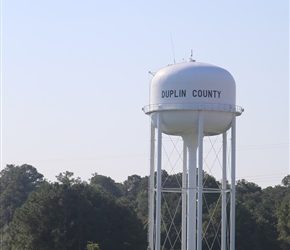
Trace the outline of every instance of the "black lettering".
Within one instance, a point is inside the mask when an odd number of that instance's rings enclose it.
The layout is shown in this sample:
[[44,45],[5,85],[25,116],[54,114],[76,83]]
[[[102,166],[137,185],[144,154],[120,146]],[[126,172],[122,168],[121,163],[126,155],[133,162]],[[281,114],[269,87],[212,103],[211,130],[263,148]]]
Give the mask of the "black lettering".
[[[221,92],[223,91],[215,90],[199,90],[195,89],[193,90],[192,91],[192,96],[195,97],[214,98],[221,98]],[[186,97],[186,90],[179,90],[179,97]]]
[[208,90],[208,97],[212,98],[212,90]]

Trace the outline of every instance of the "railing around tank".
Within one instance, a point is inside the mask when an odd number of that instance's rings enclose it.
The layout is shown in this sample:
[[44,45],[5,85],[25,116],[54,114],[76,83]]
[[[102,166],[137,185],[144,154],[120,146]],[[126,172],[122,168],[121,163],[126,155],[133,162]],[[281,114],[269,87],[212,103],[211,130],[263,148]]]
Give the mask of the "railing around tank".
[[244,110],[242,107],[235,105],[230,104],[210,103],[165,103],[161,104],[155,104],[147,105],[141,109],[145,112],[143,113],[149,114],[154,112],[165,111],[186,110],[200,110],[215,111],[219,111],[230,112],[234,113],[238,116],[242,114]]

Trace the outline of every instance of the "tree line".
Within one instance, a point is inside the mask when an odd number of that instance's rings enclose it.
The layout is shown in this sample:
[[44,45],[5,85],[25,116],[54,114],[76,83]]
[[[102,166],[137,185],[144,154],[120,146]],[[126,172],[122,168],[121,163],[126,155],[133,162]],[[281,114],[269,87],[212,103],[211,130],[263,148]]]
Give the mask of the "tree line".
[[[125,250],[147,250],[148,210],[148,176],[131,175],[122,183],[117,183],[109,177],[94,173],[88,182],[75,178],[73,173],[68,171],[58,175],[55,182],[49,182],[33,166],[25,164],[20,166],[8,165],[0,172],[0,237],[1,249],[10,250],[47,250],[84,250],[110,250],[114,249]],[[284,177],[280,185],[263,189],[256,184],[243,179],[236,182],[236,250],[257,250],[290,249],[290,175]],[[163,194],[162,213],[162,229],[161,242],[164,250],[175,249],[180,249],[181,219],[181,209],[180,194],[171,192]],[[204,232],[203,249],[220,249],[220,232],[221,211],[218,205],[221,201],[220,194],[215,193],[204,194],[203,209],[203,228]],[[182,178],[182,173],[170,174],[163,170],[162,175],[163,188],[179,188]],[[204,171],[204,188],[220,188],[220,182]]]

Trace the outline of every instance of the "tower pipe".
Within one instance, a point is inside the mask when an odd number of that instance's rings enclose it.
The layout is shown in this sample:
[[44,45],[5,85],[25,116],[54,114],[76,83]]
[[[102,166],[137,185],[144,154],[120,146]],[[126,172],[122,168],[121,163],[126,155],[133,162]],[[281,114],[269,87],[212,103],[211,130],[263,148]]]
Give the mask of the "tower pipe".
[[181,235],[182,233],[181,244],[181,250],[186,250],[186,235],[187,237],[186,223],[187,213],[186,215],[187,209],[187,148],[184,141],[183,142],[183,164],[182,183],[182,228]]
[[161,240],[161,191],[161,166],[162,160],[161,162],[162,150],[162,128],[161,115],[158,111],[157,118],[157,174],[156,193],[156,235],[155,250],[160,250]]
[[221,227],[221,250],[226,250],[226,230],[227,220],[226,201],[226,193],[227,185],[226,187],[227,181],[226,183],[227,179],[227,134],[225,131],[223,134],[223,142],[222,140],[223,148],[223,156],[222,175],[222,202]]
[[236,116],[234,116],[232,121],[231,130],[231,223],[230,245],[230,250],[235,250],[235,195],[236,191],[235,186],[235,181],[236,175],[235,171],[236,165],[235,167],[236,161]]
[[150,180],[149,189],[149,227],[148,231],[149,235],[149,250],[153,250],[154,248],[154,184],[155,160],[155,128],[151,120],[151,129],[150,148],[150,177],[149,182]]
[[187,248],[188,250],[195,249],[196,249],[196,187],[197,189],[196,182],[196,162],[197,140],[195,135],[192,141],[188,143],[187,148],[188,146],[188,180],[187,211]]
[[202,216],[203,190],[203,111],[201,110],[200,109],[199,113],[198,142],[198,201],[197,205],[198,203],[197,228],[197,250],[201,250],[202,248]]

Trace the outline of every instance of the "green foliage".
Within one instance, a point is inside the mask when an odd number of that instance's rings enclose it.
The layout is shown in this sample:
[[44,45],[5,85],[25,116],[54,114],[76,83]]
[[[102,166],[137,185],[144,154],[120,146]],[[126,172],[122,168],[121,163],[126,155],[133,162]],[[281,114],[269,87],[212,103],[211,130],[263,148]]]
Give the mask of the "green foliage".
[[31,193],[26,203],[16,211],[13,221],[11,246],[21,250],[21,246],[27,249],[65,249],[83,249],[87,246],[88,239],[98,243],[101,249],[107,250],[112,249],[128,250],[132,249],[143,249],[146,244],[146,235],[142,228],[142,224],[137,218],[135,214],[124,204],[120,204],[114,199],[102,190],[95,186],[84,183],[73,183],[68,186],[66,181],[62,183],[45,184],[35,192]]
[[60,173],[60,174],[56,176],[56,178],[58,181],[60,183],[64,185],[69,186],[76,183],[81,183],[81,179],[79,177],[75,179],[76,178],[73,178],[74,173],[73,172],[65,171],[67,172]]
[[99,246],[99,244],[91,242],[88,242],[86,248],[86,250],[101,250]]
[[30,193],[38,188],[43,182],[43,175],[37,172],[36,168],[35,168],[30,165],[25,164],[20,166],[11,165],[7,165],[0,173],[0,197],[1,211],[0,209],[1,232],[4,245],[9,239],[10,226],[9,225],[13,218],[16,209],[24,204],[27,198]]
[[[142,187],[140,188],[141,183],[142,179],[141,176],[137,175],[131,175],[133,176],[129,176],[125,182],[124,180],[123,187],[123,192],[124,196],[128,198],[130,200],[135,200],[136,196],[137,198],[138,193]],[[147,186],[148,188],[148,185]]]
[[110,194],[116,197],[117,198],[121,197],[122,195],[121,191],[119,187],[115,182],[115,181],[108,177],[102,175],[98,175],[96,172],[90,180],[90,184],[93,185],[98,185],[103,188]]
[[290,249],[290,186],[288,186],[287,189],[287,195],[281,204],[277,211],[278,220],[277,227],[279,233],[279,237],[278,239],[281,244],[283,250]]
[[[272,188],[263,189],[254,183],[243,180],[238,180],[236,187],[236,197],[237,201],[236,210],[236,235],[237,249],[249,249],[249,247],[255,249],[271,250],[272,249],[281,249],[277,240],[278,234],[276,229],[277,219],[274,212],[279,205],[279,196],[277,191],[281,192],[280,187]],[[250,240],[244,241],[245,237]]]
[[284,187],[289,187],[290,185],[290,175],[285,176],[282,180],[282,185],[286,186]]
[[[146,232],[148,225],[148,176],[142,177],[138,175],[129,176],[123,183],[117,183],[109,177],[93,174],[89,184],[78,178],[74,178],[72,172],[67,171],[56,176],[57,182],[48,184],[33,166],[27,165],[18,166],[8,165],[0,173],[1,180],[0,184],[1,190],[0,196],[2,208],[0,212],[2,237],[4,245],[3,250],[32,249],[43,249],[68,250],[72,249],[103,250],[119,249],[124,250],[146,249]],[[236,250],[252,249],[259,250],[283,250],[290,249],[290,179],[289,175],[282,179],[282,186],[270,187],[263,189],[254,183],[243,180],[236,181]],[[180,249],[181,225],[181,194],[169,192],[162,195],[162,231],[161,239],[164,249]],[[203,240],[203,249],[220,250],[221,197],[220,192],[203,194],[203,235],[207,240]],[[162,189],[180,189],[182,185],[182,173],[169,174],[163,169],[162,174]],[[212,176],[203,172],[203,189],[220,190],[221,184]],[[229,204],[226,210],[229,217]]]
[[148,189],[144,189],[146,190],[141,190],[139,191],[136,199],[136,203],[135,210],[138,216],[142,221],[144,225],[146,225],[148,220]]

